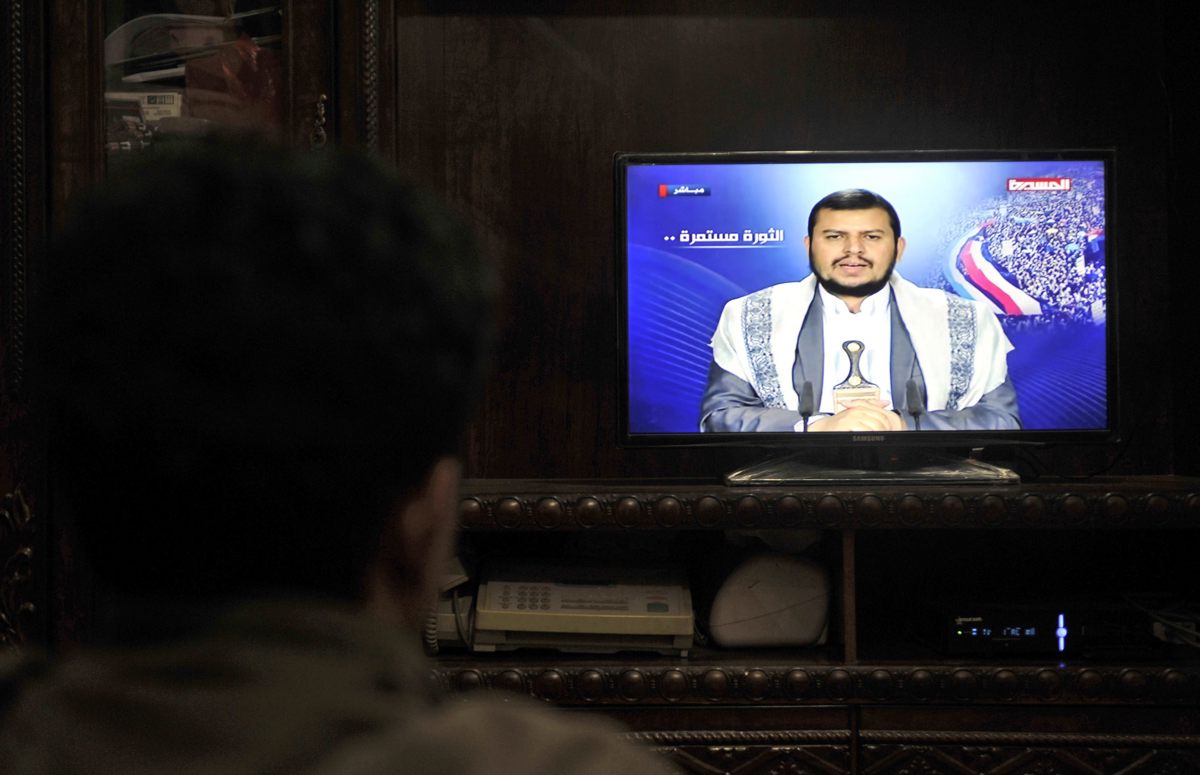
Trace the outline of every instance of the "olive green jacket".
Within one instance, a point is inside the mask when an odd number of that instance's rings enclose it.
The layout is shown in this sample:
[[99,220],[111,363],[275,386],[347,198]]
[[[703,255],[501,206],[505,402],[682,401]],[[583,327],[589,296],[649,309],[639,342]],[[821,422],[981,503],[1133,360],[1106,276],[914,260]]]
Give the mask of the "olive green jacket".
[[415,639],[360,613],[330,604],[265,602],[178,616],[147,616],[129,628],[135,645],[87,650],[54,666],[30,656],[0,664],[0,772],[10,775],[57,775],[65,773],[140,775],[275,773],[314,775],[385,773],[501,774],[506,773],[636,773],[661,771],[658,758],[621,740],[618,731],[597,719],[546,708],[526,698],[437,699]]

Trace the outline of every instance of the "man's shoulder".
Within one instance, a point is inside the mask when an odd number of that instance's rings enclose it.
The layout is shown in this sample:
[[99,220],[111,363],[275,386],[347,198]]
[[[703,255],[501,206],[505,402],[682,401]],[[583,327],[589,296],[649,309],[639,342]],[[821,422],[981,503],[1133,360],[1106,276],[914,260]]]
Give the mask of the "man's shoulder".
[[544,708],[520,697],[507,700],[487,697],[450,701],[402,726],[396,735],[385,735],[330,760],[331,768],[315,770],[313,775],[332,773],[365,773],[386,772],[391,764],[402,763],[409,771],[499,775],[535,772],[550,772],[574,775],[603,775],[611,772],[652,773],[665,772],[665,766],[655,755],[623,738],[621,728],[606,719]]
[[41,652],[28,650],[23,652],[16,652],[0,654],[0,718],[2,718],[11,705],[13,705],[23,690],[32,682],[45,675],[49,667],[49,662]]
[[899,296],[910,296],[937,299],[945,299],[953,295],[938,287],[930,287],[919,285],[901,276],[898,271],[893,273],[889,281],[895,294]]
[[511,763],[512,772],[600,773],[605,772],[659,772],[659,761],[650,753],[623,739],[620,727],[607,719],[567,714],[526,702],[488,700],[460,702],[444,708],[443,712],[428,717],[427,732],[436,734],[442,728],[450,739],[457,737],[460,730],[473,732],[482,773],[495,756],[524,757]]
[[24,764],[24,754],[14,747],[28,730],[16,730],[12,721],[19,716],[23,697],[33,690],[49,670],[50,663],[41,652],[28,650],[0,654],[0,772],[25,772],[31,769]]
[[760,304],[767,301],[776,302],[789,302],[806,298],[811,298],[815,284],[807,280],[780,283],[765,287],[731,300],[726,304],[727,308],[739,308],[749,305]]

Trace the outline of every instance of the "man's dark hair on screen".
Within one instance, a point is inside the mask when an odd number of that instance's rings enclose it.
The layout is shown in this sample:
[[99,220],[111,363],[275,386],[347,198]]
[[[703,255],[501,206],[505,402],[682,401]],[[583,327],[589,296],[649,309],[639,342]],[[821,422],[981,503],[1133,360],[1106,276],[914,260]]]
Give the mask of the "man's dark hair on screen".
[[900,239],[901,233],[900,219],[893,205],[880,195],[866,189],[846,189],[829,194],[816,203],[811,210],[808,221],[808,235],[813,236],[813,230],[820,210],[824,209],[835,210],[860,210],[878,208],[884,209],[887,214],[896,239]]
[[302,589],[350,599],[361,595],[363,569],[376,545],[386,509],[421,482],[438,456],[456,453],[474,396],[480,388],[494,283],[465,226],[432,199],[367,159],[347,152],[296,152],[228,138],[161,148],[116,173],[82,203],[54,245],[42,310],[42,378],[53,416],[52,464],[97,577],[116,591],[219,596]]

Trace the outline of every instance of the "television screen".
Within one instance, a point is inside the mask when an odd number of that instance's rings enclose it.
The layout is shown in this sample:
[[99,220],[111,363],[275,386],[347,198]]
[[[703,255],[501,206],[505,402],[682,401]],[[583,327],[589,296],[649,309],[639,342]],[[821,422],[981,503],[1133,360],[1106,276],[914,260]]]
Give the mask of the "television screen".
[[617,243],[623,331],[623,438],[625,442],[731,443],[757,432],[756,440],[816,440],[841,443],[896,441],[893,432],[922,431],[904,441],[951,444],[960,437],[1024,440],[1111,439],[1116,431],[1111,236],[1112,153],[1107,151],[985,152],[626,154],[616,155]]

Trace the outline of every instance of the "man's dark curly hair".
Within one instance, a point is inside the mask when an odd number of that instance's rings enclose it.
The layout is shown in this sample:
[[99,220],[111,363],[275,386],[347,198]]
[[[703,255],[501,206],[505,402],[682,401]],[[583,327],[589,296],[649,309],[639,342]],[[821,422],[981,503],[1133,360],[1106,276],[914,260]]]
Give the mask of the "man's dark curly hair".
[[53,421],[51,464],[97,578],[117,591],[215,596],[300,589],[356,598],[387,509],[423,480],[437,457],[456,452],[481,377],[481,357],[488,335],[493,282],[465,227],[432,198],[401,182],[375,161],[345,151],[299,152],[228,137],[159,148],[117,172],[81,203],[53,246],[35,346]]
[[875,192],[863,189],[846,189],[829,194],[816,203],[812,208],[808,220],[808,235],[811,237],[820,211],[825,209],[832,210],[859,210],[879,208],[884,210],[888,216],[894,239],[901,237],[901,224],[896,210],[890,202]]

